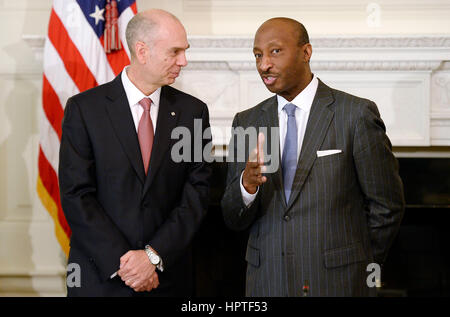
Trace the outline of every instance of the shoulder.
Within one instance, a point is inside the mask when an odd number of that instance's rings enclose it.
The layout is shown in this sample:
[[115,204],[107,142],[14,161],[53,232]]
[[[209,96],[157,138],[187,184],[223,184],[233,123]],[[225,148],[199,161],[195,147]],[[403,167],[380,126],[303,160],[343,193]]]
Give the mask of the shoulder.
[[120,80],[119,82],[117,78],[112,81],[89,89],[74,95],[70,97],[67,101],[67,106],[76,106],[82,108],[94,109],[101,105],[104,98],[117,94],[119,94],[123,91],[125,93],[122,86]]
[[123,87],[120,80],[119,82],[118,78],[104,84],[94,87],[82,92],[77,94],[72,97],[73,98],[77,100],[81,100],[97,98],[107,96],[111,90],[112,89],[117,89],[121,87],[123,91]]
[[377,106],[375,102],[369,99],[358,96],[339,90],[327,87],[331,90],[334,100],[333,106],[335,114],[337,117],[336,123],[343,124],[349,127],[353,130],[363,127],[374,126],[378,126],[385,130],[385,126],[382,120]]
[[346,107],[350,109],[355,108],[373,103],[373,101],[369,100],[369,99],[354,95],[347,92],[332,88],[330,88],[332,92],[335,99],[335,101],[338,106],[342,106]]
[[379,116],[379,112],[377,106],[374,101],[366,98],[362,97],[340,90],[329,87],[325,85],[332,93],[334,100],[334,106],[336,110],[340,112],[348,115],[353,113],[353,117],[357,118],[364,115],[365,113],[369,112]]
[[183,103],[185,107],[187,104],[190,108],[197,109],[202,109],[207,107],[205,102],[204,102],[196,97],[182,91],[171,86],[163,86],[161,91],[161,95],[167,97],[168,99],[173,101],[177,103]]

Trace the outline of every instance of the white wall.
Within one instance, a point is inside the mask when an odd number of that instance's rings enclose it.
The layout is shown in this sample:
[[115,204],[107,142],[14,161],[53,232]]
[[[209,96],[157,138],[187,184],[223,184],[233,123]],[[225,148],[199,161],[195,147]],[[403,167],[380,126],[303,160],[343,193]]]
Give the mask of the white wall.
[[376,1],[352,0],[319,0],[313,1],[297,0],[169,0],[150,1],[138,0],[138,8],[143,9],[157,7],[169,10],[178,16],[186,26],[190,34],[205,35],[253,35],[258,26],[267,19],[276,16],[285,16],[297,19],[306,26],[311,35],[350,34],[430,34],[450,31],[450,2],[446,0],[380,0]]
[[[23,40],[23,35],[36,35],[45,36],[51,7],[51,0],[0,0],[0,295],[64,295],[64,258],[54,237],[52,221],[38,199],[35,191],[37,170],[38,130],[38,111],[41,105],[42,66],[33,53],[32,47]],[[414,35],[442,34],[450,36],[450,2],[446,0],[439,1],[399,0],[395,1],[381,0],[368,8],[369,1],[343,0],[339,1],[329,0],[304,1],[292,0],[278,1],[246,0],[137,0],[138,10],[155,7],[169,10],[180,18],[190,35],[252,37],[258,26],[266,19],[275,16],[289,16],[299,20],[305,24],[312,39],[325,35]]]

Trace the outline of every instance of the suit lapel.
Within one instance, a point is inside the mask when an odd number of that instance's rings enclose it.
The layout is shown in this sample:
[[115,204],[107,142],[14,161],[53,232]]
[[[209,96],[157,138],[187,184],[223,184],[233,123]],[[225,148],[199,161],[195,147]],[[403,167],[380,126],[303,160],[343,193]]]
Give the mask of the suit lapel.
[[307,124],[303,143],[292,187],[291,195],[287,207],[286,212],[291,207],[299,194],[309,174],[313,164],[318,154],[316,154],[324,140],[326,133],[334,115],[334,111],[328,106],[334,102],[334,98],[331,89],[319,80],[319,83],[315,98],[314,98]]
[[106,106],[106,110],[109,115],[114,130],[121,144],[123,149],[142,184],[144,184],[145,178],[145,174],[137,134],[127,98],[121,79],[121,74],[119,74],[110,84],[107,94],[107,98],[111,102]]
[[[271,149],[271,132],[269,129],[272,127],[279,129],[278,106],[277,99],[276,95],[267,101],[262,107],[263,116],[262,114],[263,122],[262,126],[268,128],[268,134],[266,137],[267,149]],[[265,176],[271,177],[275,188],[276,192],[280,193],[279,197],[281,201],[284,208],[286,207],[286,202],[284,194],[281,170],[281,154],[279,148],[279,134],[277,139],[276,137],[276,146],[278,146],[278,159],[279,165],[276,172]],[[273,153],[270,154],[273,155]]]
[[177,125],[179,114],[181,108],[177,105],[175,97],[170,91],[171,88],[167,86],[163,86],[161,92],[155,135],[147,178],[146,177],[143,193],[146,193],[150,187],[160,166],[163,159],[167,158],[166,153],[169,149],[172,142],[171,135],[172,131]]

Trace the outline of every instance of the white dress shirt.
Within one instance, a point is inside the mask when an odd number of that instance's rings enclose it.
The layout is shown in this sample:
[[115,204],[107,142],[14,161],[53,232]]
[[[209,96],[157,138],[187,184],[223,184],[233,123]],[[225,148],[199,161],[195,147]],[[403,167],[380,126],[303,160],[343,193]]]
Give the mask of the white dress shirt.
[[122,72],[121,77],[123,85],[128,101],[133,118],[136,130],[138,130],[139,121],[144,111],[141,105],[140,107],[139,101],[146,97],[151,98],[152,102],[150,109],[150,116],[152,121],[154,133],[155,133],[159,106],[161,90],[161,87],[159,88],[149,96],[144,95],[136,86],[132,83],[127,74],[127,68],[130,66],[126,66]]
[[[291,102],[288,101],[283,97],[277,94],[279,127],[280,145],[280,152],[282,157],[287,129],[288,114],[283,109],[284,106],[289,103],[296,105],[295,116],[298,135],[298,141],[297,160],[299,158],[305,133],[310,111],[318,86],[318,78],[313,74],[313,78],[306,88],[299,93]],[[248,207],[254,200],[259,190],[259,187],[255,194],[249,194],[245,189],[242,182],[243,172],[241,173],[240,183],[241,191],[244,203]]]

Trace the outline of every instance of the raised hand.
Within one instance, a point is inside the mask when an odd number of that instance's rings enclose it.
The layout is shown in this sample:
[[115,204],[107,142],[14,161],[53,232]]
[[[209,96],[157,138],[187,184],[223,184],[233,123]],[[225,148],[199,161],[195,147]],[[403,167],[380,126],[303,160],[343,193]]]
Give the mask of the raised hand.
[[242,179],[243,185],[245,189],[248,193],[252,194],[256,193],[258,187],[267,181],[266,176],[261,175],[265,171],[264,160],[264,151],[263,151],[265,139],[264,134],[260,132],[258,135],[257,147],[250,153],[249,158],[246,164]]

